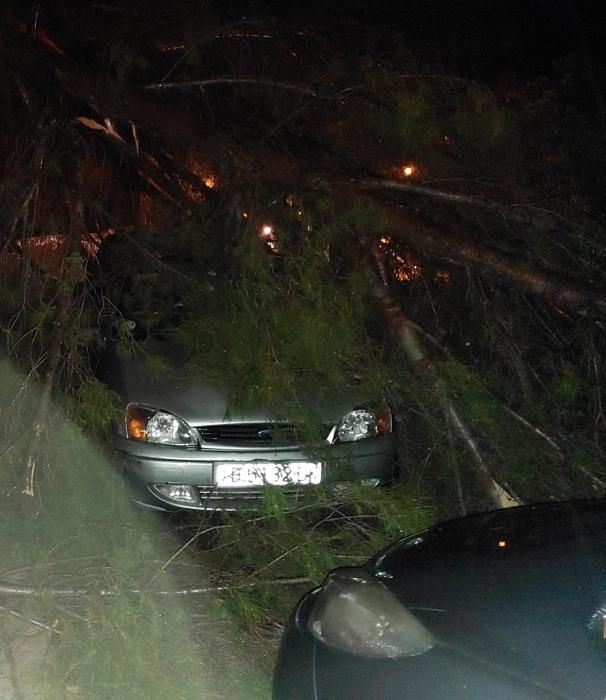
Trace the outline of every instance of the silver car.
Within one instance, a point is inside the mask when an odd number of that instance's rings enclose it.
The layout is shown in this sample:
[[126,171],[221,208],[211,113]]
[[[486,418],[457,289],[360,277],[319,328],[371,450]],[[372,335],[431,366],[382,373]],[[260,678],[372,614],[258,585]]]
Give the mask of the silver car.
[[344,396],[327,406],[314,406],[317,422],[314,439],[300,426],[262,406],[251,410],[231,410],[228,401],[229,392],[184,368],[155,376],[144,370],[141,363],[114,352],[100,376],[121,396],[123,410],[112,437],[125,478],[132,487],[135,502],[146,508],[156,510],[201,510],[224,511],[256,508],[271,487],[281,492],[288,506],[294,506],[316,491],[339,493],[354,481],[375,487],[393,479],[396,449],[390,409],[384,401],[366,404]]

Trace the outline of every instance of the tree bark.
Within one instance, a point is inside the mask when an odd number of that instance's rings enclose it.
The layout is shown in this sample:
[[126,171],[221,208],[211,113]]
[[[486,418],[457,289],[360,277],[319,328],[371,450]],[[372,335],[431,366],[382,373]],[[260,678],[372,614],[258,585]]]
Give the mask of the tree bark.
[[390,233],[399,239],[405,241],[422,252],[436,256],[455,264],[470,264],[482,271],[490,273],[500,280],[537,297],[555,307],[590,317],[606,317],[606,293],[578,282],[566,276],[528,265],[508,254],[473,238],[437,228],[422,215],[401,211],[396,214],[392,213],[390,219]]
[[[57,311],[49,344],[44,375],[41,388],[41,395],[33,425],[33,437],[27,457],[23,494],[32,498],[35,494],[34,484],[36,472],[41,456],[45,432],[47,428],[52,397],[58,378],[61,359],[61,349],[65,338],[66,330],[74,304],[74,285],[70,279],[71,270],[64,265],[60,281],[61,285],[56,302]],[[64,262],[71,255],[80,251],[80,242],[85,231],[82,180],[79,160],[72,163],[74,175],[71,188],[66,193],[66,203],[69,208],[69,230],[66,238],[63,258]]]
[[[462,443],[470,456],[475,475],[484,494],[496,508],[501,508],[521,505],[522,501],[496,481],[487,465],[475,440],[453,403],[448,397],[431,361],[424,349],[421,337],[416,325],[405,317],[398,304],[386,285],[379,280],[375,272],[370,269],[370,274],[375,281],[372,286],[372,296],[378,307],[398,341],[413,371],[421,381],[438,399],[450,428]],[[383,266],[379,258],[379,274]]]

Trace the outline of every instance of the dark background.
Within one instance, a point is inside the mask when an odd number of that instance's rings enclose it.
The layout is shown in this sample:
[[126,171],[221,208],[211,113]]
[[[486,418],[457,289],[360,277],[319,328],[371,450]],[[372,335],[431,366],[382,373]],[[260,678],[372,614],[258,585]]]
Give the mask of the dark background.
[[[352,0],[348,2],[321,2],[306,0],[291,3],[280,0],[260,0],[256,2],[230,3],[228,12],[233,16],[244,15],[251,17],[274,16],[302,25],[324,26],[331,29],[344,40],[357,43],[364,49],[369,43],[376,49],[383,46],[387,52],[398,40],[410,47],[415,54],[428,62],[442,64],[467,75],[487,79],[505,71],[513,71],[522,77],[551,72],[561,60],[584,63],[588,60],[603,70],[606,33],[606,4],[601,0],[416,0]],[[216,12],[225,12],[226,4],[216,2]]]

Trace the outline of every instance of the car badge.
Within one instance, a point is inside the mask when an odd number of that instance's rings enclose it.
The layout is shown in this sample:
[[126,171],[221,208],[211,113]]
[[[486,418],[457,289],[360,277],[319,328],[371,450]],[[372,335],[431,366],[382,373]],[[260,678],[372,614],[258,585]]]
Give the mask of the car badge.
[[259,439],[264,441],[268,441],[272,439],[272,433],[271,429],[267,428],[263,428],[265,429],[262,429],[257,432],[257,436]]

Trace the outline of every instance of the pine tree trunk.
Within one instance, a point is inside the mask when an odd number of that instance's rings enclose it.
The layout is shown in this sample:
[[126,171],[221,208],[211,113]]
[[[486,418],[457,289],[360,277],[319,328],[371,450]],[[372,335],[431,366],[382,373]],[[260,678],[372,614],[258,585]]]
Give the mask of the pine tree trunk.
[[[497,508],[517,506],[522,504],[521,500],[507,490],[495,480],[473,436],[448,396],[431,360],[424,349],[422,339],[416,325],[405,317],[398,304],[386,285],[378,279],[375,273],[370,271],[375,281],[372,288],[372,295],[377,305],[397,339],[413,371],[423,385],[427,387],[440,403],[448,424],[453,433],[462,443],[469,454],[476,478],[486,498]],[[381,263],[378,258],[379,268],[381,274]]]
[[73,272],[64,262],[72,255],[79,254],[82,237],[85,232],[84,209],[82,194],[82,181],[79,161],[72,163],[74,175],[71,189],[66,188],[66,198],[69,209],[69,228],[64,244],[60,289],[56,302],[57,311],[50,339],[46,360],[46,366],[42,382],[40,399],[33,425],[33,437],[26,462],[25,482],[22,494],[32,497],[36,494],[34,486],[36,471],[43,453],[44,437],[47,430],[52,398],[58,379],[61,361],[61,353],[67,326],[74,308],[74,293]]

